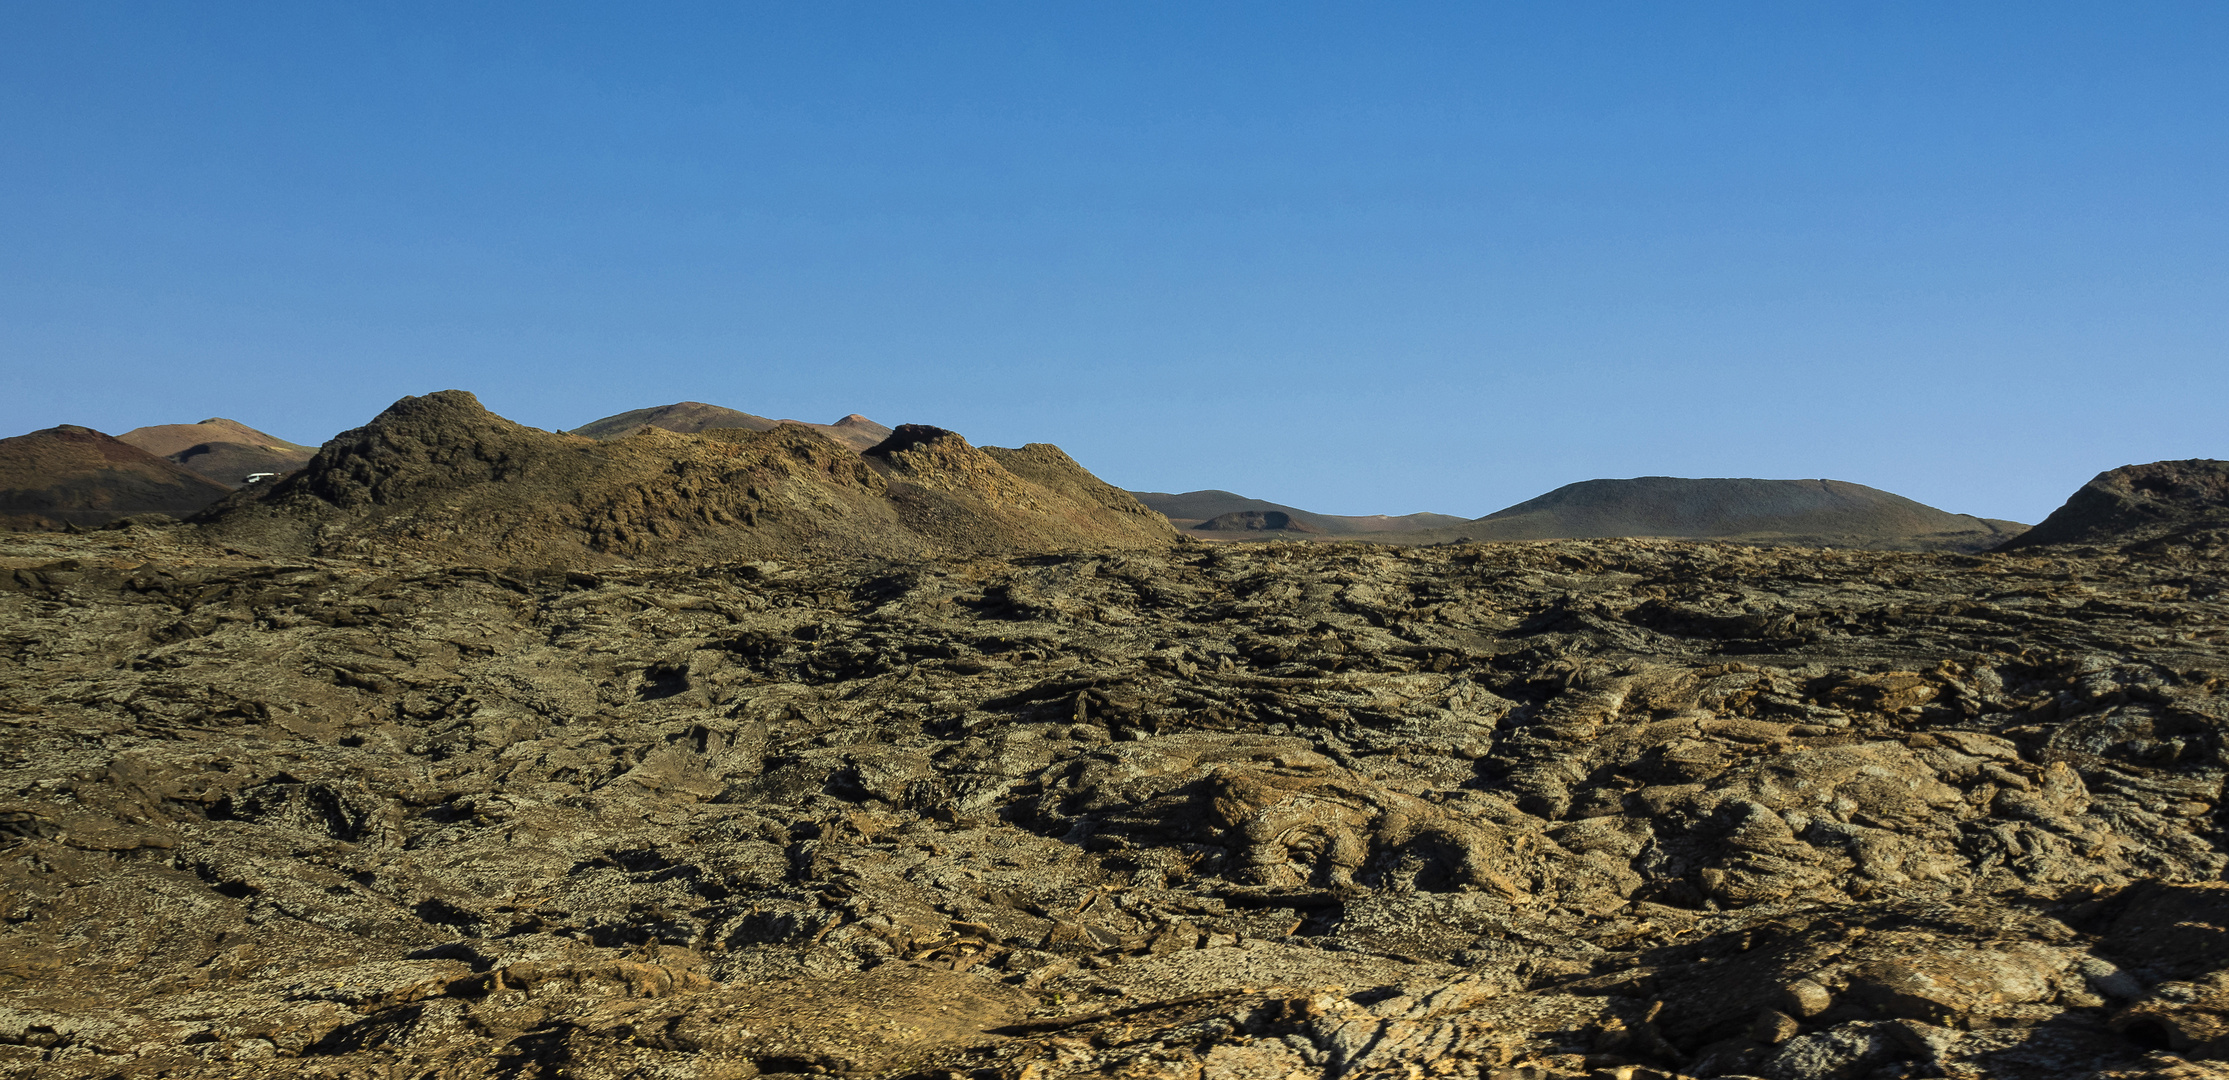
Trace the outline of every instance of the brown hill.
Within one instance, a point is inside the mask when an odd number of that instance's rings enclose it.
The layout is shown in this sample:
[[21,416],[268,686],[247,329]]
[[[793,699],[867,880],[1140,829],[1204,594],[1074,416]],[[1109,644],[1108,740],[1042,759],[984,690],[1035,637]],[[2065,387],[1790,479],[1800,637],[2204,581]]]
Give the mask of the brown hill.
[[[1239,524],[1237,531],[1354,536],[1369,534],[1396,534],[1468,524],[1466,519],[1450,515],[1423,513],[1397,516],[1385,515],[1347,516],[1316,513],[1215,489],[1207,489],[1183,493],[1131,492],[1141,503],[1166,517],[1178,528],[1209,532],[1235,531],[1227,524],[1210,528],[1208,522],[1236,514],[1284,515],[1290,525],[1274,526]],[[1248,521],[1243,518],[1233,518],[1234,523]]]
[[2004,549],[2071,543],[2117,545],[2156,540],[2178,534],[2229,529],[2229,461],[2192,459],[2125,466],[2099,474],[2036,527],[2002,545]]
[[103,525],[134,514],[159,513],[182,517],[195,513],[224,497],[229,489],[194,474],[169,461],[100,432],[75,425],[65,425],[0,440],[0,528],[35,529]]
[[2026,527],[2017,523],[1953,514],[1877,489],[1835,480],[1643,477],[1623,480],[1598,479],[1569,485],[1479,519],[1455,531],[1474,541],[1521,541],[1631,537],[1694,538],[1900,550],[1978,550],[1997,545]]
[[893,434],[893,430],[862,415],[850,413],[829,426],[791,420],[781,421],[788,424],[801,424],[830,436],[838,441],[862,450],[868,449],[878,444]]
[[687,401],[664,406],[636,409],[600,419],[570,430],[571,434],[604,440],[615,439],[634,433],[647,426],[683,434],[692,434],[715,428],[728,428],[755,431],[769,431],[780,423],[776,420],[706,403]]
[[212,418],[193,424],[173,424],[142,426],[115,437],[155,455],[169,457],[201,444],[225,442],[299,452],[306,458],[315,448],[291,443],[230,419]]
[[606,440],[538,431],[493,415],[470,394],[453,390],[401,400],[370,422],[327,443],[303,470],[268,487],[244,490],[203,517],[207,530],[231,545],[274,552],[398,554],[466,562],[572,566],[633,562],[715,562],[810,552],[883,556],[1159,547],[1176,539],[1164,520],[1082,469],[1055,447],[975,448],[950,431],[908,424],[861,454],[802,424],[757,431],[724,426],[689,435],[640,424],[631,435]]
[[670,405],[634,410],[597,420],[573,430],[569,433],[604,440],[623,437],[647,426],[688,435],[721,428],[768,432],[781,425],[794,425],[809,428],[863,453],[890,436],[893,430],[858,414],[850,414],[832,424],[817,424],[794,420],[777,420],[701,402],[683,402]]
[[166,459],[196,474],[231,488],[245,487],[251,478],[267,474],[282,476],[305,465],[315,450],[281,451],[263,447],[230,442],[200,443]]
[[260,473],[285,474],[303,466],[315,452],[314,448],[288,442],[229,419],[211,418],[196,424],[153,425],[137,428],[116,437],[121,441],[167,459],[200,476],[234,489],[244,485],[248,476]]

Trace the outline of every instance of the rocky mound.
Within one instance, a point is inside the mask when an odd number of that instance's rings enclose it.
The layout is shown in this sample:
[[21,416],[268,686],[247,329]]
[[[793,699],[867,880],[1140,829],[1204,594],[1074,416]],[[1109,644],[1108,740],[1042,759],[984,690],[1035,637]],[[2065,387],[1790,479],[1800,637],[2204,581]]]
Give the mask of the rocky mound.
[[810,428],[860,452],[872,448],[890,436],[893,430],[858,414],[851,414],[830,425],[793,420],[776,420],[718,406],[697,402],[684,402],[671,405],[634,410],[598,420],[574,429],[570,433],[600,439],[611,439],[631,434],[646,426],[686,434],[724,428],[766,432],[784,424]]
[[1624,480],[1599,479],[1569,485],[1473,521],[1458,530],[1471,540],[1502,541],[1628,537],[1703,538],[1867,548],[1977,550],[1997,545],[2024,528],[2017,523],[1953,514],[1877,489],[1842,481],[1644,477]]
[[399,401],[372,422],[329,441],[303,470],[272,485],[245,490],[204,516],[207,532],[243,549],[301,554],[358,552],[508,564],[591,566],[622,562],[717,562],[809,551],[908,557],[937,552],[1001,552],[1159,546],[1175,538],[1165,522],[1051,447],[975,448],[953,432],[908,425],[862,454],[801,425],[781,424],[764,431],[717,427],[689,436],[650,427],[606,441],[529,429],[488,412],[468,392],[444,391]]
[[158,513],[181,517],[197,513],[225,496],[229,489],[186,470],[169,461],[93,429],[64,425],[0,440],[0,528],[27,529],[99,526],[136,514]]
[[196,424],[153,425],[137,428],[116,437],[120,440],[167,459],[200,476],[234,489],[244,485],[248,476],[261,473],[285,474],[303,466],[315,452],[314,448],[290,443],[229,419],[211,418]]
[[[1666,1080],[1673,1076],[1816,1080],[2199,1080],[2229,1064],[2229,637],[2229,563],[2212,550],[2098,553],[2058,547],[1980,557],[1636,540],[1397,548],[1288,544],[906,562],[826,558],[600,572],[265,560],[183,547],[191,530],[0,536],[0,1075],[75,1080],[122,1077],[739,1078]],[[1081,481],[1054,451],[980,452],[934,429],[901,429],[885,456],[919,485],[1011,500]],[[428,468],[523,479],[540,465],[492,424],[478,451],[427,443]],[[370,501],[400,494],[373,470],[333,481]]]
[[2179,534],[2229,529],[2229,462],[2206,458],[2125,466],[2098,475],[2036,527],[2002,545],[2005,550],[2053,544],[2115,545],[2158,540]]
[[[1177,494],[1154,492],[1131,492],[1141,503],[1168,518],[1179,529],[1205,529],[1206,522],[1234,514],[1278,514],[1295,524],[1266,531],[1375,538],[1467,524],[1467,519],[1443,514],[1377,515],[1353,516],[1320,514],[1214,489],[1208,489]],[[1246,528],[1241,531],[1265,531],[1259,528]],[[1211,531],[1231,531],[1219,528]]]
[[780,421],[719,406],[690,401],[663,406],[633,410],[600,419],[573,429],[568,433],[599,439],[614,439],[635,433],[645,426],[686,434],[692,434],[715,428],[730,428],[754,431],[771,431]]
[[1286,512],[1273,510],[1265,511],[1246,510],[1222,514],[1191,527],[1195,531],[1210,532],[1249,532],[1272,531],[1325,535],[1326,530],[1305,520],[1295,518]]

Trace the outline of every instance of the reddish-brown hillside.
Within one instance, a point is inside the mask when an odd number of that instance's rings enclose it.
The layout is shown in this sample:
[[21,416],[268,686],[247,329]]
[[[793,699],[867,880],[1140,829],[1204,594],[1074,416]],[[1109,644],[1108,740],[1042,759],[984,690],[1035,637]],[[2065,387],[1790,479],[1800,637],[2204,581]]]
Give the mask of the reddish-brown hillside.
[[66,425],[0,440],[0,527],[19,529],[51,529],[66,526],[99,526],[134,514],[159,513],[183,517],[201,510],[227,495],[227,488],[198,476],[169,461],[90,428]]
[[285,441],[230,419],[211,418],[195,424],[154,425],[137,428],[118,436],[119,440],[166,459],[198,475],[231,488],[243,487],[249,476],[261,473],[285,474],[303,466],[315,452],[314,448]]

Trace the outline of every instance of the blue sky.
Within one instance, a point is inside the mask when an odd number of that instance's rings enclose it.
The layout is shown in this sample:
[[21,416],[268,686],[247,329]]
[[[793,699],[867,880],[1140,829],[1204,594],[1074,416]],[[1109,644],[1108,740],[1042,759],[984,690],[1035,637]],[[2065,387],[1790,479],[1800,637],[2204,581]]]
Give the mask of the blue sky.
[[2218,3],[845,4],[0,3],[0,435],[69,422],[109,431],[223,415],[308,443],[363,422],[398,396],[459,386],[519,422],[558,429],[631,408],[689,399],[822,422],[850,412],[951,427],[984,444],[1056,441],[1108,480],[1140,490],[1221,487],[1331,513],[1486,513],[1572,480],[1642,475],[1830,477],[1874,485],[1956,511],[2036,521],[2096,471],[2132,462],[2229,453],[2229,7]]

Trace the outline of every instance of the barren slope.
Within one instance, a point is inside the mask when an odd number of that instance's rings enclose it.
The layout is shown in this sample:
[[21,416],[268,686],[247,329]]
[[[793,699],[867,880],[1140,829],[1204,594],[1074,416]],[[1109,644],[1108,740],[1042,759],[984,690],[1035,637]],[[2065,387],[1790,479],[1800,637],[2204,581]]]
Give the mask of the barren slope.
[[2099,474],[2036,527],[2004,544],[2004,549],[2071,543],[2112,545],[2161,540],[2179,535],[2229,529],[2229,461],[2195,459],[2126,466]]
[[284,474],[304,465],[315,452],[314,448],[290,443],[229,419],[211,418],[196,424],[155,425],[136,428],[116,438],[167,459],[200,476],[232,488],[242,487],[247,476],[258,473]]
[[1473,540],[1496,541],[1655,536],[1795,543],[1861,548],[1976,550],[1996,545],[2025,527],[2018,524],[1953,514],[1877,489],[1841,481],[1646,477],[1623,480],[1592,480],[1566,486],[1451,530]]
[[[0,553],[0,1074],[58,1080],[138,1076],[590,1080],[836,1075],[894,1080],[1144,1078],[1659,1080],[1665,1076],[2198,1080],[2229,1062],[2229,838],[2220,809],[2229,768],[2229,549],[1964,557],[1626,540],[1391,549],[1329,543],[908,562],[816,558],[692,568],[498,571],[407,559],[261,560],[190,547],[190,528],[11,536]],[[895,448],[928,490],[996,480],[942,435]],[[492,447],[455,468],[508,469],[524,452]]]
[[74,425],[65,425],[0,440],[0,528],[34,529],[102,525],[133,514],[160,513],[181,517],[195,513],[222,498],[229,490],[141,449],[97,431]]

